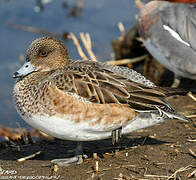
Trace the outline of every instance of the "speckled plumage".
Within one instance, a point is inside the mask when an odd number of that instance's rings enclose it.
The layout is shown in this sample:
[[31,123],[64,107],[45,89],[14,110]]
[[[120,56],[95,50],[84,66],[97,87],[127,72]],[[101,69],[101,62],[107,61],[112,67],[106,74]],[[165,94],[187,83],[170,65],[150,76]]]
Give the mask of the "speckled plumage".
[[128,133],[134,130],[139,129],[158,123],[167,119],[175,119],[187,120],[187,118],[175,112],[170,106],[165,99],[168,96],[175,94],[180,94],[184,91],[173,89],[156,87],[154,84],[138,73],[127,68],[121,67],[110,66],[103,63],[90,61],[69,61],[66,47],[58,41],[52,38],[40,38],[32,43],[27,53],[27,59],[32,65],[34,71],[24,75],[18,74],[19,78],[14,87],[14,100],[17,110],[24,120],[32,126],[58,138],[78,141],[95,140],[107,138],[111,137],[111,132],[116,129],[122,127],[122,133]]

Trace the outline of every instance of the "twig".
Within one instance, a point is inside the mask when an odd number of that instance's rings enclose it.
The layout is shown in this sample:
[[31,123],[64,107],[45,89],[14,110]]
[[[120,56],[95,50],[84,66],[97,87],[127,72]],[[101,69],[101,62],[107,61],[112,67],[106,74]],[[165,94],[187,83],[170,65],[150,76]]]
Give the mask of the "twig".
[[131,64],[139,62],[143,60],[148,56],[146,55],[144,55],[142,56],[130,59],[124,59],[116,60],[106,61],[107,64],[112,65],[123,65],[131,63]]
[[20,124],[21,123],[17,123],[18,128],[21,135],[21,138],[25,144],[28,144],[29,142],[28,136],[26,134],[25,136],[24,129],[23,130]]
[[83,0],[78,0],[77,5],[78,9],[83,9]]
[[142,2],[140,1],[142,0],[135,0],[135,4],[138,9],[140,9],[144,7],[144,3]]
[[74,34],[73,33],[69,33],[71,34],[69,35],[71,39],[72,39],[74,43],[77,48],[79,54],[83,60],[88,60],[87,56],[85,55],[80,45],[78,40]]
[[12,23],[8,23],[8,26],[12,27],[12,28],[20,30],[29,32],[33,33],[42,34],[47,36],[51,36],[57,38],[62,38],[62,35],[58,34],[60,33],[51,32],[41,29],[35,28],[37,27],[30,26],[26,26]]
[[195,101],[196,101],[196,97],[194,96],[193,96],[192,92],[189,92],[187,95],[192,99]]
[[18,162],[22,162],[29,159],[33,158],[41,154],[41,151],[39,151],[31,155],[15,160]]
[[176,177],[177,173],[181,172],[186,171],[192,168],[192,165],[187,165],[189,166],[183,167],[174,172],[172,175],[167,178],[167,180],[172,179],[176,180]]
[[76,6],[72,7],[69,12],[69,15],[75,17],[80,17],[81,13],[82,13],[83,5],[83,0],[78,0]]
[[195,159],[196,157],[196,153],[191,149],[189,149],[189,154],[193,156]]
[[196,118],[196,114],[192,115],[188,115],[185,117],[192,118]]
[[0,175],[3,175],[4,173],[2,167],[0,165]]
[[196,139],[190,139],[186,141],[192,142],[196,142]]
[[93,153],[93,159],[98,159],[98,157],[97,153]]
[[59,170],[59,166],[55,164],[53,170],[55,172],[57,172]]
[[41,131],[39,131],[39,133],[40,137],[39,135],[40,139],[45,140],[50,140],[54,139],[54,137],[47,134]]
[[187,177],[190,178],[194,176],[196,176],[196,168],[194,171],[190,173]]
[[[176,180],[176,177],[177,173],[181,172],[186,171],[192,168],[192,165],[187,165],[189,166],[183,167],[181,168],[176,171],[171,175],[170,176],[158,175],[145,174],[144,172],[144,176],[146,177],[159,178],[167,178],[167,180],[171,179],[175,179]],[[190,176],[192,176],[194,173],[194,171],[193,171]]]
[[97,60],[92,50],[92,46],[91,39],[89,33],[83,34],[85,33],[80,33],[80,37],[83,44],[86,49],[89,56],[92,61],[97,61]]
[[[133,167],[134,168],[137,166],[133,165],[121,165],[123,166],[119,166],[106,168],[99,170],[99,172],[106,171],[113,169],[117,169],[124,168]],[[88,171],[86,172],[87,174],[95,172],[93,171],[95,170],[91,171]]]
[[118,25],[118,27],[121,33],[120,40],[123,40],[125,38],[125,34],[126,34],[124,26],[122,22],[119,22]]
[[142,42],[142,38],[140,37],[136,37],[136,39],[138,42]]
[[19,58],[20,65],[23,65],[24,61],[24,54],[22,53],[20,53]]
[[154,175],[148,174],[144,174],[145,177],[149,177],[158,178],[168,178],[168,176],[160,175]]
[[1,128],[0,131],[0,136],[1,136],[5,139],[16,140],[20,138],[21,137],[21,133],[9,131],[8,132],[6,128]]
[[97,160],[95,163],[95,172],[98,173],[99,171],[99,165]]

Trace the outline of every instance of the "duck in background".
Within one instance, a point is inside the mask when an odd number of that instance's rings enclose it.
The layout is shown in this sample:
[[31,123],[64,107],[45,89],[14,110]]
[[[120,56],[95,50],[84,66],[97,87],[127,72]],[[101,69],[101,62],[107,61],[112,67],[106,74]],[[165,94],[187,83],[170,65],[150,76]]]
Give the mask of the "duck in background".
[[163,65],[174,73],[175,79],[172,87],[178,87],[181,77],[187,78],[191,79],[196,80],[196,3],[195,5],[196,0],[155,0],[149,2],[142,7],[140,13],[138,17],[138,29],[143,42],[148,51],[151,53],[153,57]]

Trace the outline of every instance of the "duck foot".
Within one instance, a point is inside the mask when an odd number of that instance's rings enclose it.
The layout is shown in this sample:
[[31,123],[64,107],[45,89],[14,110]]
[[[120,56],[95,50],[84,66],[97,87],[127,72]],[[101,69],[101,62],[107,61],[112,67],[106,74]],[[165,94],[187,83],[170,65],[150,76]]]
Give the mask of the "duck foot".
[[112,143],[113,145],[117,144],[120,140],[120,139],[122,136],[122,127],[119,128],[112,131]]
[[61,167],[63,167],[73,165],[77,165],[83,163],[83,156],[81,155],[77,155],[75,156],[70,158],[60,159],[55,159],[51,161],[51,163],[56,164]]
[[84,156],[83,153],[82,142],[77,142],[77,145],[75,151],[75,156],[70,158],[60,159],[55,159],[51,161],[51,163],[56,164],[59,166],[68,166],[72,165],[81,164],[83,161],[83,157],[86,158],[85,154]]

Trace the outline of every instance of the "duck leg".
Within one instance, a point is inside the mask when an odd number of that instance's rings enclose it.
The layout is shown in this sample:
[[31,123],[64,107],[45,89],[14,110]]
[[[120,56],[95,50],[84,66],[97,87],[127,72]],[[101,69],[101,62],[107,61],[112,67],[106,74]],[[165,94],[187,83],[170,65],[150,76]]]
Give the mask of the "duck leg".
[[122,136],[122,127],[119,128],[112,131],[112,143],[113,145],[117,144],[120,140],[120,139]]
[[70,158],[60,159],[55,159],[51,161],[51,163],[56,164],[59,166],[68,166],[72,165],[81,164],[83,161],[83,153],[82,142],[77,142],[77,145],[75,151],[75,156]]

